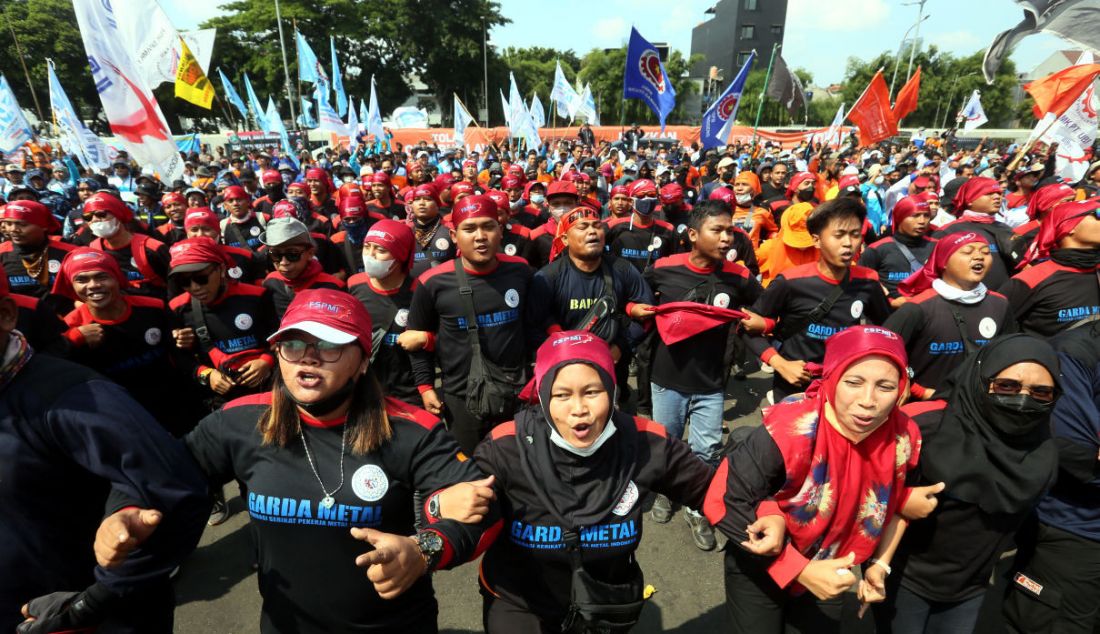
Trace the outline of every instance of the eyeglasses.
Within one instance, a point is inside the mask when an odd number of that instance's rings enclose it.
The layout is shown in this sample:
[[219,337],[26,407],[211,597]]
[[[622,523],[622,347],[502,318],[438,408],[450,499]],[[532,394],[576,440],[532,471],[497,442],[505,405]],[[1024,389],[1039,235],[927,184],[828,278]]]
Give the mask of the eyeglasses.
[[271,261],[277,263],[282,260],[292,263],[300,262],[306,250],[276,251],[273,250],[269,252],[269,257]]
[[315,356],[325,363],[333,363],[341,359],[344,349],[348,346],[344,344],[337,344],[325,341],[309,342],[296,339],[288,339],[277,342],[279,355],[284,360],[292,363],[300,361],[312,347]]
[[1057,391],[1054,386],[1046,385],[1026,385],[1019,381],[1014,379],[1002,378],[995,378],[990,380],[990,386],[993,393],[1004,395],[1013,395],[1018,394],[1022,391],[1025,391],[1035,400],[1042,403],[1052,403],[1057,397]]
[[208,269],[201,272],[197,272],[189,275],[185,274],[173,276],[173,277],[180,286],[182,288],[187,288],[194,284],[201,286],[203,286],[207,284],[211,275],[214,274],[212,270]]
[[83,218],[86,222],[90,222],[93,218],[99,220],[104,220],[112,217],[112,213],[105,211],[97,211],[90,213],[83,213]]

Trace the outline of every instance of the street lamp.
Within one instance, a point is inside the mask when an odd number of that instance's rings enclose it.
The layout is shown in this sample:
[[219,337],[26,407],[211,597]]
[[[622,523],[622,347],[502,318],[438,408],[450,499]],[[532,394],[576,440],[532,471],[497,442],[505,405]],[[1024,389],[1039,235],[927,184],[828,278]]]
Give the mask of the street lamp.
[[919,40],[920,23],[924,21],[923,12],[924,3],[928,0],[917,0],[917,2],[911,2],[907,5],[919,4],[918,20],[916,23],[917,30],[912,41],[909,60],[907,68],[907,73],[906,80],[908,81],[911,76],[911,71],[916,45]]
[[[918,35],[920,23],[928,19],[931,14],[925,15],[907,29],[901,41],[904,42],[910,33],[914,28],[918,28]],[[896,56],[895,66],[890,86],[890,93],[892,99],[894,92],[893,91],[900,62],[900,54]],[[915,45],[915,41],[911,46],[911,53]],[[912,61],[912,54],[910,60],[910,68]]]

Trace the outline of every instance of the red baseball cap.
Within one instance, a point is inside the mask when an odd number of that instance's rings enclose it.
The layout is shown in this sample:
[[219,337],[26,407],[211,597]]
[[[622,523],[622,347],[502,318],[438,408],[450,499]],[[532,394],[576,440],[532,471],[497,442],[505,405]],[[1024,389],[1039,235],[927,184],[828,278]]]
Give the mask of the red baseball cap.
[[304,332],[324,341],[335,344],[347,344],[358,341],[365,354],[369,354],[372,347],[372,323],[370,315],[362,304],[354,296],[342,291],[331,289],[309,289],[298,292],[289,305],[277,331],[268,338],[267,342],[275,342],[284,334],[293,330]]
[[339,215],[343,218],[363,218],[366,214],[365,199],[360,191],[357,189],[349,192],[341,198],[339,209]]
[[184,219],[184,226],[185,230],[195,226],[204,226],[215,229],[220,231],[220,222],[216,214],[209,207],[195,207],[187,209]]
[[230,264],[226,256],[216,242],[206,236],[186,239],[175,243],[170,247],[169,253],[171,257],[170,268],[170,275],[199,271],[207,268],[212,264]]
[[248,199],[249,197],[248,193],[247,193],[242,186],[232,185],[225,188],[222,193],[223,200],[240,199]]
[[559,180],[551,183],[548,188],[546,196],[548,199],[554,196],[561,195],[567,195],[575,198],[579,198],[579,194],[574,184],[568,181]]
[[282,183],[282,179],[280,174],[277,170],[271,169],[261,171],[260,184],[265,185],[273,182],[278,183]]

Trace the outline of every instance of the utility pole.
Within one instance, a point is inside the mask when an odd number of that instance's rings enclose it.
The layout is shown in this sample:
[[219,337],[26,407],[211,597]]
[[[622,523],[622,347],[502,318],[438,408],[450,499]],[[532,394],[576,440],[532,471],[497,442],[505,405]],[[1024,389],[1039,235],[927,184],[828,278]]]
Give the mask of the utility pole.
[[487,30],[484,18],[483,20],[483,99],[485,111],[485,118],[484,123],[485,127],[489,127],[489,103],[488,92],[487,69]]
[[923,10],[926,0],[919,0],[919,9],[918,18],[916,24],[916,30],[912,42],[907,70],[906,81],[910,78],[917,42],[919,42],[920,25],[924,19]]
[[31,93],[35,106],[38,117],[41,123],[45,124],[47,121],[44,117],[35,91],[24,58],[18,38],[11,24],[10,17],[5,14],[5,18],[14,42],[17,54],[22,67],[24,71],[26,81]]

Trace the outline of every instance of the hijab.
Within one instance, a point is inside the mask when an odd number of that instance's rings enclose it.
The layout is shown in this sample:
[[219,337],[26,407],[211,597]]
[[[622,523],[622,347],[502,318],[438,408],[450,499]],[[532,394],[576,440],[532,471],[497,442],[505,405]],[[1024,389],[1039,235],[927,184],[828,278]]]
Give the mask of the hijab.
[[1046,341],[1028,335],[1016,334],[991,341],[976,354],[967,357],[936,394],[948,403],[941,422],[935,433],[926,441],[921,462],[923,474],[933,482],[946,482],[945,496],[979,506],[985,512],[1014,515],[1028,512],[1053,482],[1057,469],[1057,452],[1050,430],[1050,418],[1053,405],[1044,406],[1027,397],[1021,406],[1014,407],[988,393],[989,381],[1007,367],[1027,360],[1045,366],[1059,385],[1059,362],[1056,352]]

